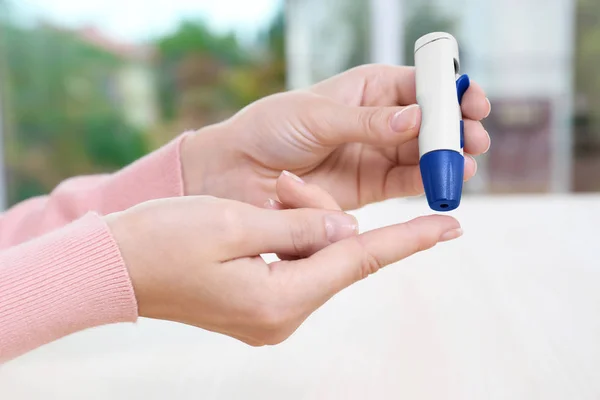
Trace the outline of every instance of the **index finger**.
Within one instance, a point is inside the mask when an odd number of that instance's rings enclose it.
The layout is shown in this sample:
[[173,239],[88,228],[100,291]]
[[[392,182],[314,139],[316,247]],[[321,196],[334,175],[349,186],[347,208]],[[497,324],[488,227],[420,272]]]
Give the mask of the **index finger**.
[[491,105],[480,85],[475,82],[471,81],[471,83],[463,98],[461,107],[463,115],[465,118],[478,121],[487,117],[490,113],[491,109]]
[[304,208],[300,209],[276,210],[249,208],[239,213],[233,222],[236,227],[230,232],[225,232],[228,238],[225,242],[219,255],[227,260],[235,258],[254,256],[261,254],[273,253],[304,257],[312,254],[334,242],[356,235],[358,231],[358,223],[355,217],[340,211]]
[[[356,67],[312,86],[312,91],[344,104],[352,106],[386,107],[393,106],[404,106],[417,103],[415,80],[415,67],[371,64]],[[490,105],[481,86],[471,80],[471,85],[464,95],[462,106],[463,116],[468,119],[481,120],[489,115]]]
[[373,273],[385,266],[406,258],[415,253],[429,249],[439,242],[454,239],[461,235],[460,225],[457,220],[449,216],[433,215],[434,216],[421,217],[405,223],[382,228],[340,241],[325,248],[306,259],[291,263],[290,267],[294,268],[296,278],[306,281],[298,282],[293,286],[302,290],[298,297],[309,296],[308,302],[314,301],[313,306],[318,307],[338,292]]
[[386,106],[409,105],[416,103],[415,76],[415,71],[414,67],[388,65],[369,64],[356,67],[341,73],[314,85],[311,89],[314,92],[330,98],[344,104],[352,106]]

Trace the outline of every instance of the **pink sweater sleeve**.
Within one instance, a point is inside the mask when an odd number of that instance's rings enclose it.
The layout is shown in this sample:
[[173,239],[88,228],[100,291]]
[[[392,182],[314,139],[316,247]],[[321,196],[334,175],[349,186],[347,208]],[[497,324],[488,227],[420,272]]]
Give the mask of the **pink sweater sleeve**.
[[122,210],[151,199],[181,196],[183,192],[183,183],[180,160],[180,147],[184,134],[165,146],[117,172],[110,175],[75,177],[62,182],[49,196],[38,197],[19,203],[0,217],[0,249],[12,246],[60,227],[80,217],[89,211],[93,211],[103,215]]
[[179,152],[182,136],[164,147],[116,173],[109,175],[73,178],[62,183],[50,195],[26,201],[15,206],[0,217],[0,248],[6,249],[0,252],[0,363],[65,335],[94,326],[137,319],[137,305],[128,273],[116,244],[101,215],[123,210],[141,202],[153,199],[184,195]]

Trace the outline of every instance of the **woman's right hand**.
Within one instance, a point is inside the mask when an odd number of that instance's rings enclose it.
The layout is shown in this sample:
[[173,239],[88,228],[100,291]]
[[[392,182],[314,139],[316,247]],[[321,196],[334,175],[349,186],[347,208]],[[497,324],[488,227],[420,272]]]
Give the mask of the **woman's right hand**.
[[[231,336],[252,345],[276,344],[288,338],[308,316],[340,290],[390,264],[433,246],[439,242],[456,238],[461,234],[459,223],[451,217],[438,215],[418,218],[409,222],[375,230],[358,235],[356,219],[339,210],[335,202],[317,201],[313,208],[289,209],[311,201],[301,197],[319,189],[296,180],[291,175],[282,175],[278,182],[278,194],[282,203],[271,202],[270,210],[239,202],[208,197],[185,197],[152,201],[106,217],[129,271],[138,303],[139,316],[182,322]],[[259,255],[275,252],[287,260],[267,264]]]

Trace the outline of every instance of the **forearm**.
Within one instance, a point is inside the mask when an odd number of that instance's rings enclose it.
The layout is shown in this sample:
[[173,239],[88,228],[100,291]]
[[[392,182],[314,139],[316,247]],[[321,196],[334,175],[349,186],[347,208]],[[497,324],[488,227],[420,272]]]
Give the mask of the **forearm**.
[[91,211],[103,215],[123,210],[142,202],[159,198],[180,196],[184,194],[181,160],[181,146],[185,138],[185,134],[163,147],[117,172],[109,175],[76,177],[64,181],[48,195],[31,199],[18,204],[7,211],[0,217],[0,249],[4,249],[21,243],[61,227]]
[[104,220],[99,215],[89,214],[61,228],[0,253],[0,363],[11,359],[40,346],[80,330],[110,323],[135,321],[137,317],[137,305],[129,275],[118,248]]

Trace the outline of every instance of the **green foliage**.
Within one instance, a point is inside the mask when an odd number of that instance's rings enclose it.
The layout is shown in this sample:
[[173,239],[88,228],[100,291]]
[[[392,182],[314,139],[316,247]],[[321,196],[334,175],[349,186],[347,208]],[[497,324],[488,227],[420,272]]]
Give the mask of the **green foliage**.
[[[120,63],[114,56],[102,52],[78,40],[70,34],[49,28],[42,28],[31,30],[12,28],[9,32],[6,53],[10,74],[9,78],[11,86],[11,105],[17,121],[16,129],[20,132],[19,138],[25,146],[47,143],[60,134],[65,125],[80,118],[82,113],[92,108],[102,110],[113,107],[109,99],[104,96],[106,80],[110,74]],[[84,88],[79,91],[72,87],[77,83]]]
[[285,13],[281,9],[266,31],[262,36],[261,41],[267,46],[270,56],[282,60],[284,60],[286,56],[285,51]]
[[148,151],[149,147],[144,137],[144,133],[131,127],[126,124],[114,113],[109,113],[104,115],[98,114],[90,114],[83,122],[81,132],[83,139],[84,151],[89,157],[91,162],[98,167],[105,170],[113,170],[119,168],[132,162]]
[[19,174],[18,172],[10,179],[16,183],[17,183],[8,194],[8,201],[11,205],[27,199],[44,194],[46,193],[47,189],[34,177],[27,175]]
[[[163,118],[170,120],[177,118],[178,93],[182,88],[178,81],[178,70],[181,65],[192,56],[204,57],[224,65],[239,65],[245,61],[245,55],[233,34],[221,35],[215,35],[204,22],[183,21],[174,33],[157,40],[156,45],[159,55],[158,72],[159,70],[158,87]],[[199,70],[197,75],[202,74]]]
[[[9,14],[4,12],[5,0],[0,0],[0,77],[2,91],[7,100],[4,105],[10,118],[10,128],[5,130],[8,159],[10,202],[14,203],[29,197],[49,192],[62,180],[75,175],[112,171],[132,162],[151,150],[149,143],[157,141],[126,123],[119,97],[114,91],[119,71],[132,62],[84,40],[75,32],[49,26],[24,27],[11,23]],[[285,61],[284,18],[281,14],[266,31],[260,43],[251,50],[239,44],[234,34],[215,34],[203,22],[184,21],[174,33],[158,39],[153,43],[156,50],[155,65],[160,104],[164,120],[155,128],[150,126],[149,131],[165,130],[164,123],[181,124],[182,117],[194,117],[192,128],[221,119],[252,101],[284,88]]]
[[211,31],[202,21],[198,22],[184,21],[174,33],[156,41],[159,76],[158,84],[162,114],[166,120],[183,120],[186,126],[216,122],[231,113],[259,98],[284,88],[285,80],[285,46],[284,13],[280,12],[268,29],[261,35],[259,44],[254,46],[253,52],[242,46],[232,34],[219,35]]
[[180,60],[191,53],[208,54],[226,64],[238,64],[244,61],[244,55],[240,47],[236,38],[233,34],[219,35],[212,32],[204,22],[183,21],[180,25],[176,32],[170,35],[160,39],[156,43],[162,59],[167,60]]
[[[48,192],[61,180],[71,176],[119,168],[142,156],[147,150],[144,136],[126,125],[117,101],[111,88],[115,75],[126,62],[113,54],[85,42],[72,32],[47,26],[28,29],[9,24],[4,30],[4,51],[9,73],[2,84],[9,86],[8,106],[13,126],[7,132],[6,143],[13,153],[8,157],[11,187],[11,201],[16,202],[30,196]],[[33,159],[36,166],[27,165]]]

